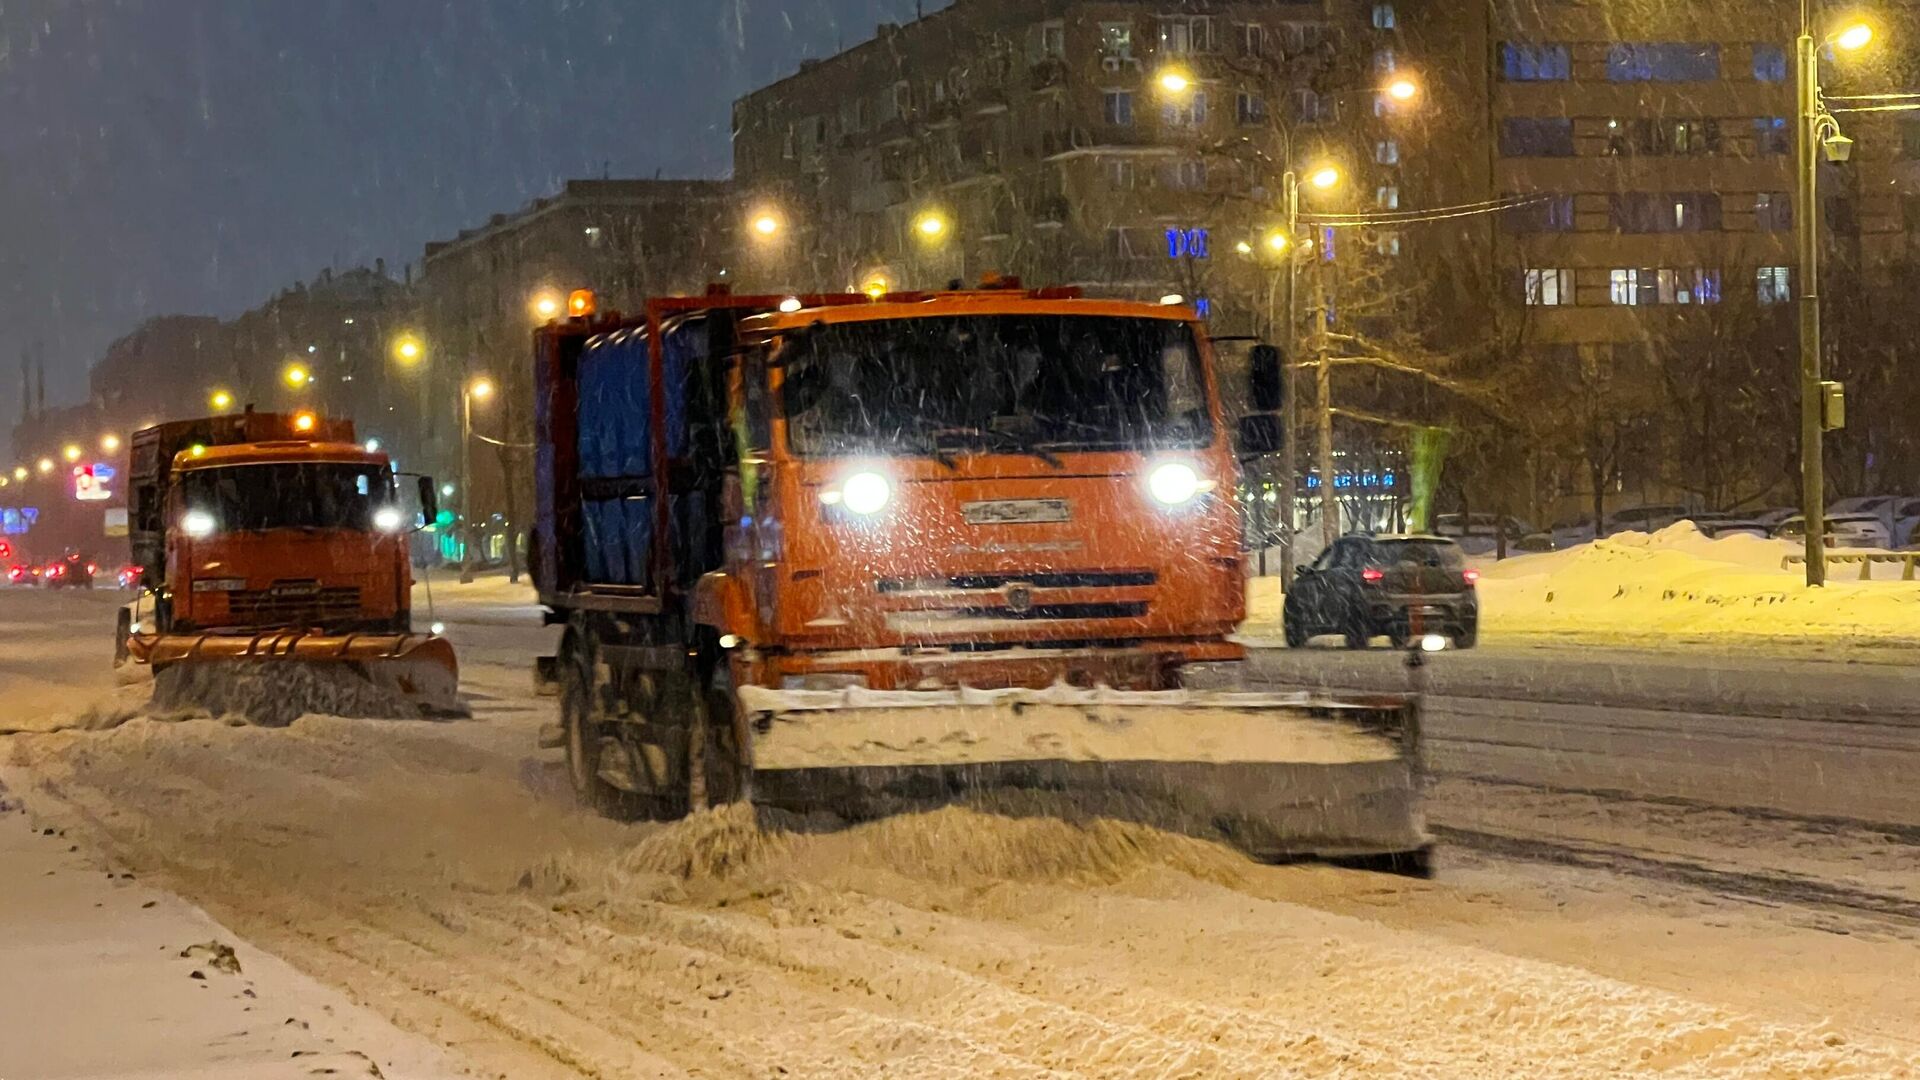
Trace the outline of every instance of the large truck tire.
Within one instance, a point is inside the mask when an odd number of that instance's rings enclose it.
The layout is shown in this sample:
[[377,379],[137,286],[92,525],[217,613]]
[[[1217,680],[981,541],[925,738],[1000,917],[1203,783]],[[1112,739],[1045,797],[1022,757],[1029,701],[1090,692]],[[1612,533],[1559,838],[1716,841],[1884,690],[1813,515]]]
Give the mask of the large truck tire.
[[571,787],[581,805],[616,820],[635,820],[648,817],[653,807],[635,793],[617,787],[602,776],[602,758],[609,734],[600,701],[603,692],[597,674],[598,664],[590,639],[579,639],[570,634],[560,652],[560,697],[567,771]]

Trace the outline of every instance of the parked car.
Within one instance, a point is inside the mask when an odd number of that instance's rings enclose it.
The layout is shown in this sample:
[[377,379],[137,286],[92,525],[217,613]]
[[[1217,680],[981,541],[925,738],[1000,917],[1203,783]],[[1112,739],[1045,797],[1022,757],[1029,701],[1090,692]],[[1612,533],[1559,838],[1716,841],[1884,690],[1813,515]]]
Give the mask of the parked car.
[[1477,555],[1489,554],[1498,550],[1500,534],[1504,533],[1507,545],[1511,548],[1524,537],[1534,532],[1531,526],[1517,518],[1490,513],[1474,512],[1464,518],[1460,513],[1438,514],[1434,520],[1433,534],[1455,539],[1466,553]]
[[1301,647],[1317,635],[1341,634],[1349,648],[1365,648],[1373,637],[1385,635],[1403,647],[1415,632],[1445,634],[1457,648],[1472,648],[1478,639],[1477,570],[1469,567],[1464,553],[1453,539],[1431,535],[1343,536],[1309,566],[1301,568],[1286,598],[1283,613],[1284,637],[1290,647]]
[[8,582],[13,585],[25,587],[38,586],[43,568],[35,564],[19,563],[9,565],[8,574]]
[[1729,535],[1748,535],[1764,539],[1771,536],[1772,530],[1766,525],[1742,514],[1723,512],[1703,512],[1687,517],[1701,534],[1709,538],[1716,538]]
[[1770,531],[1776,529],[1783,521],[1799,513],[1799,509],[1788,507],[1778,507],[1753,512],[1748,515],[1751,519],[1758,522],[1767,527]]
[[1622,508],[1607,515],[1603,534],[1608,536],[1625,531],[1653,532],[1671,525],[1690,516],[1686,507],[1677,505],[1652,505]]
[[[1846,548],[1890,548],[1890,535],[1887,524],[1877,513],[1849,513],[1825,516],[1825,542],[1827,547]],[[1808,535],[1804,515],[1795,515],[1786,519],[1776,528],[1774,535],[1782,539],[1803,540]]]

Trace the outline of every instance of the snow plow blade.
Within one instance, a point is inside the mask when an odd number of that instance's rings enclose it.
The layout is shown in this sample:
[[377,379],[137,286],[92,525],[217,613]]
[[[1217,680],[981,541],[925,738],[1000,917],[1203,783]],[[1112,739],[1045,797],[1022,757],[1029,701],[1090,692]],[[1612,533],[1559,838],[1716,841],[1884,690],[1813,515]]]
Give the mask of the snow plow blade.
[[197,634],[133,635],[126,639],[128,656],[155,669],[155,703],[167,707],[203,707],[217,714],[239,711],[258,723],[287,723],[304,713],[387,718],[445,717],[465,715],[458,698],[458,665],[452,645],[442,637],[411,634],[331,634],[295,631],[278,631],[256,634]]
[[1391,697],[1332,699],[1301,694],[1089,690],[781,691],[747,687],[739,695],[751,748],[753,801],[796,810],[825,809],[858,816],[889,812],[904,803],[964,798],[1004,788],[1058,793],[1093,812],[1129,814],[1159,825],[1226,839],[1259,859],[1423,857],[1431,845],[1420,809],[1422,769],[1417,708],[1406,699]]

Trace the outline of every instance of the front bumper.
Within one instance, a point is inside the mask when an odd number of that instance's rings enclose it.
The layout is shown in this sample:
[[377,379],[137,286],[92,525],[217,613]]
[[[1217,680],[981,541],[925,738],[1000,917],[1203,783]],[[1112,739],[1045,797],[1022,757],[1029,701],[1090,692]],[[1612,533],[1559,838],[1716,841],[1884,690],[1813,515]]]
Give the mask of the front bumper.
[[1059,683],[1082,687],[1105,686],[1130,689],[1167,689],[1178,685],[1178,670],[1188,664],[1241,660],[1246,655],[1242,646],[1223,640],[1173,640],[1144,641],[1112,646],[1037,643],[958,648],[908,646],[846,650],[797,651],[763,658],[763,670],[748,680],[769,687],[844,675],[845,681],[875,689],[1047,687]]

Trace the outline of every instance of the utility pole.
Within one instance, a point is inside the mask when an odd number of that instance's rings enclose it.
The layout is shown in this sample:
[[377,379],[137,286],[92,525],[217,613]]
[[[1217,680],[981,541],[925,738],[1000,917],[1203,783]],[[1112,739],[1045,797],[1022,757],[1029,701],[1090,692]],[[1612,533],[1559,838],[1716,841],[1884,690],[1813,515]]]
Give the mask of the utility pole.
[[1813,33],[1812,0],[1801,0],[1801,32],[1796,42],[1798,191],[1793,209],[1798,243],[1800,348],[1802,509],[1805,528],[1806,585],[1825,585],[1824,522],[1824,470],[1822,438],[1821,335],[1818,284],[1818,148],[1823,119],[1819,93],[1818,53]]
[[1286,249],[1282,252],[1284,260],[1284,317],[1275,322],[1283,349],[1284,377],[1282,478],[1280,496],[1283,537],[1281,577],[1283,589],[1291,587],[1296,566],[1295,545],[1299,534],[1297,513],[1298,483],[1298,436],[1297,375],[1299,359],[1297,280],[1299,186],[1296,172],[1289,167],[1283,177]]
[[1318,445],[1317,466],[1320,494],[1321,530],[1324,547],[1330,547],[1337,538],[1339,526],[1335,486],[1331,373],[1331,339],[1327,327],[1328,297],[1325,276],[1326,254],[1317,242],[1307,253],[1313,260],[1313,303],[1312,310],[1318,421]]

